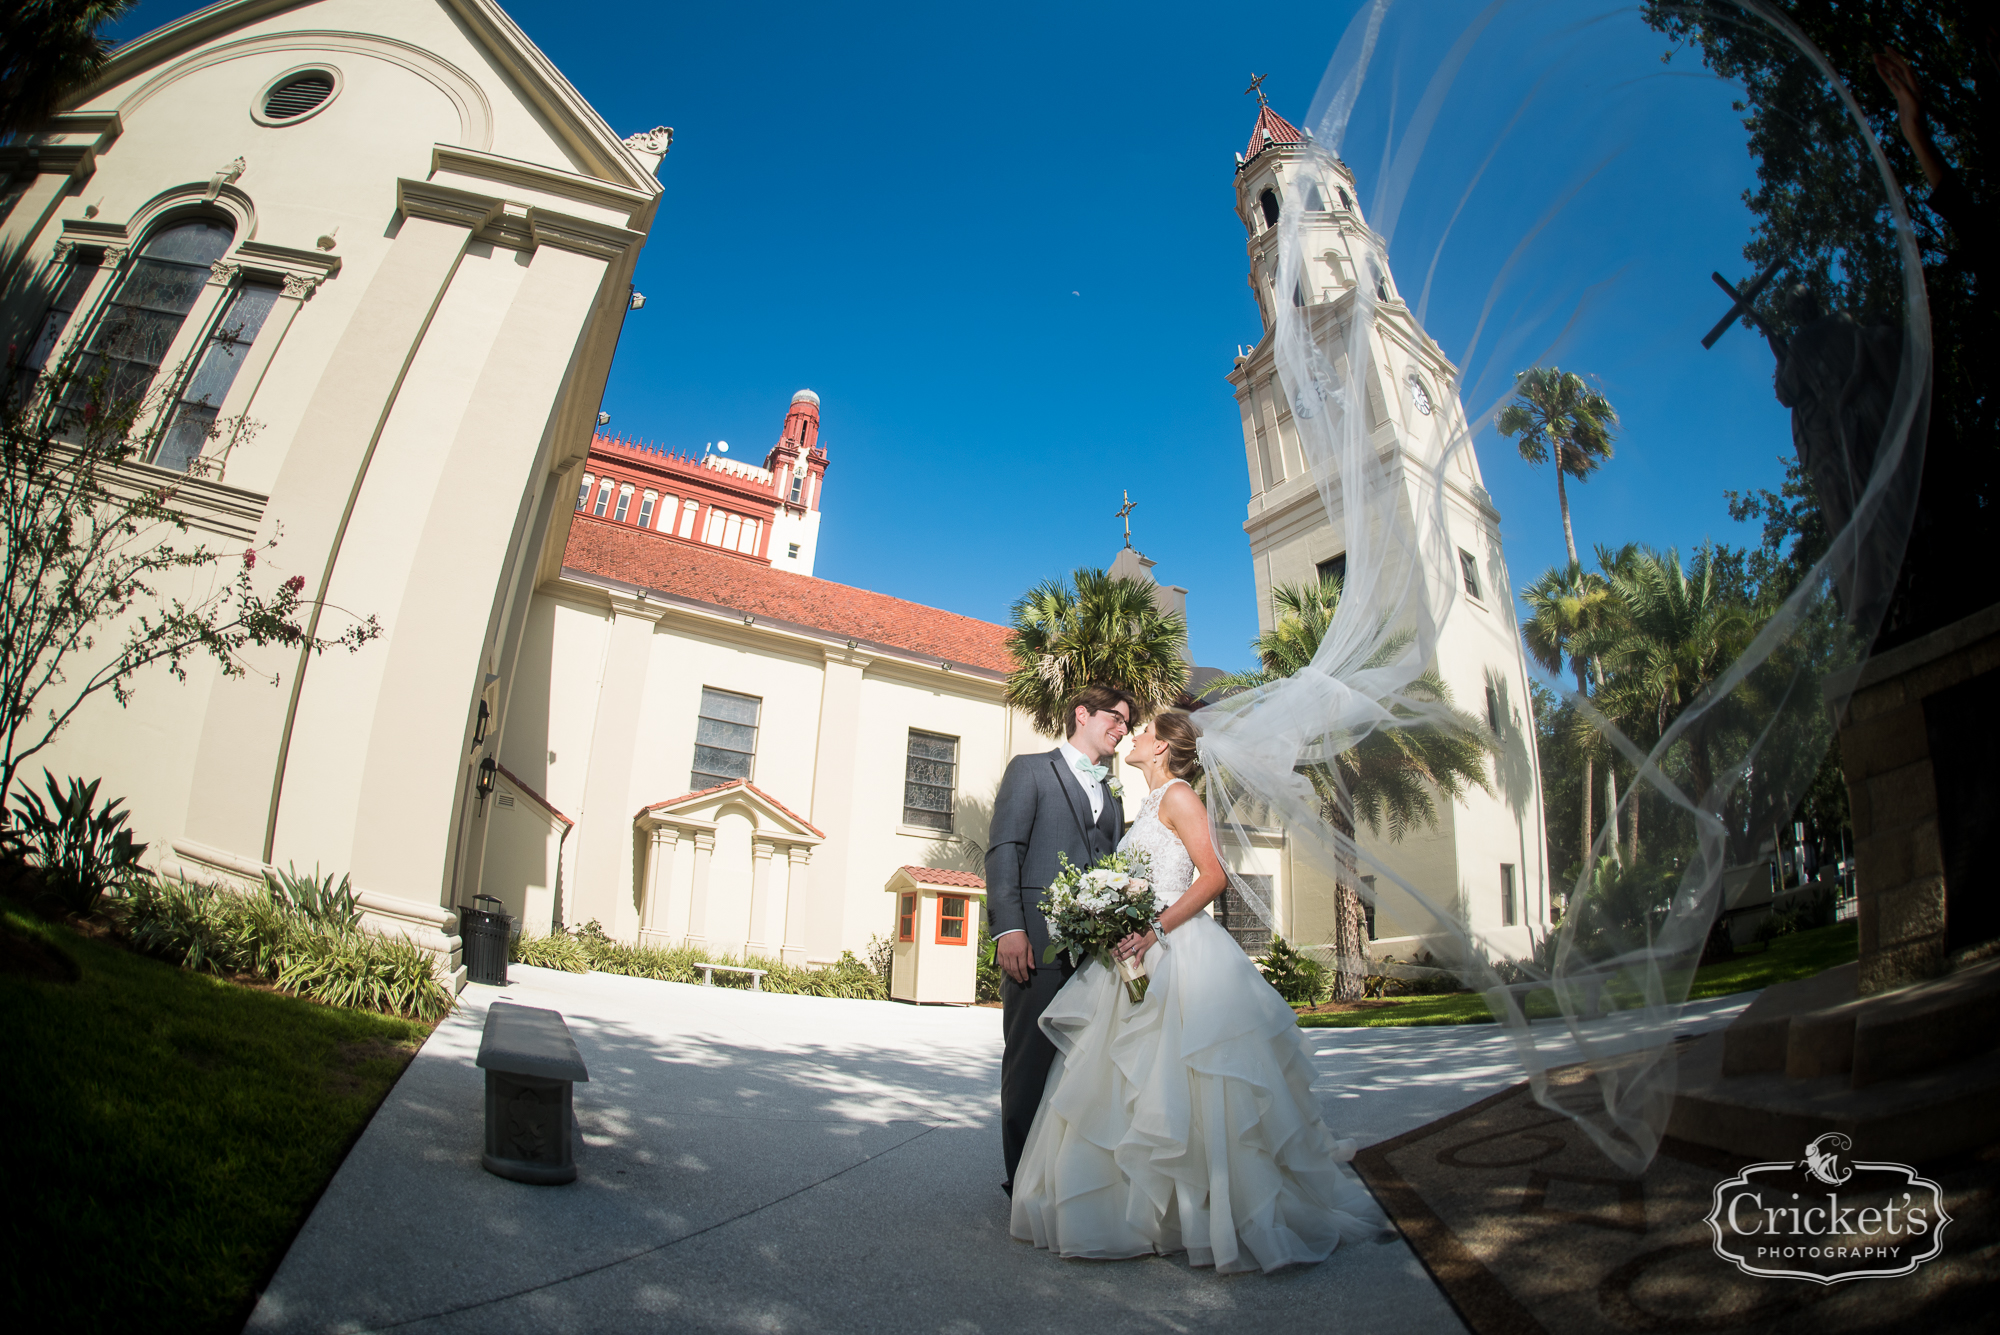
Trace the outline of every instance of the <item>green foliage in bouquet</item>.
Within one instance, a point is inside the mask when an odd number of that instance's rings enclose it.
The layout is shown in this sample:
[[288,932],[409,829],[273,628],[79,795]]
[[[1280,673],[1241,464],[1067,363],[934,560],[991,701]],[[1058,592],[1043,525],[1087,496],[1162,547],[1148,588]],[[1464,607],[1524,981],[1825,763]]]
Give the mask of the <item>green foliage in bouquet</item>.
[[1292,1006],[1312,1006],[1325,999],[1328,987],[1327,969],[1321,962],[1298,950],[1278,935],[1273,934],[1269,954],[1257,962],[1259,969],[1283,999]]
[[1042,955],[1042,963],[1053,962],[1060,953],[1097,958],[1108,968],[1115,967],[1110,948],[1128,935],[1152,929],[1162,909],[1153,893],[1150,863],[1144,854],[1135,850],[1108,854],[1085,869],[1076,868],[1063,854],[1058,854],[1060,870],[1039,904],[1049,927],[1050,939]]

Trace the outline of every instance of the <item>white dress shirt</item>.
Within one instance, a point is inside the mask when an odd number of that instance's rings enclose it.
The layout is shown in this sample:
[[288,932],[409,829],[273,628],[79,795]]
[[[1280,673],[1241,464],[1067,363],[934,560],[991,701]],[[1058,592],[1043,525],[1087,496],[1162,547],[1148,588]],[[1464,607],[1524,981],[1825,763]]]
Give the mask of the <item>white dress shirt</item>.
[[1104,788],[1102,782],[1081,767],[1090,763],[1082,753],[1065,740],[1058,746],[1073,774],[1088,795],[1093,823],[1102,816],[1104,800]]

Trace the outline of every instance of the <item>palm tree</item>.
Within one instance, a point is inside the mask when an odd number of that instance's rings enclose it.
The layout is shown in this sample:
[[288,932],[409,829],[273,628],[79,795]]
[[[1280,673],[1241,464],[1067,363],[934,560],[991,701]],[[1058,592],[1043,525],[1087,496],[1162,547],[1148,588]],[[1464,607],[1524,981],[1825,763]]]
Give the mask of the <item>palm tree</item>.
[[1550,367],[1535,367],[1518,373],[1515,401],[1505,406],[1495,425],[1503,436],[1520,435],[1519,450],[1522,458],[1537,467],[1555,455],[1558,496],[1568,557],[1572,566],[1578,563],[1564,475],[1585,482],[1604,460],[1611,458],[1617,414],[1603,394],[1591,389],[1579,375]]
[[[1448,722],[1379,728],[1327,761],[1301,766],[1320,800],[1323,817],[1353,845],[1359,818],[1377,835],[1386,821],[1391,840],[1398,840],[1419,824],[1435,828],[1437,809],[1433,791],[1457,801],[1471,785],[1492,793],[1486,760],[1499,749],[1489,730],[1475,718],[1452,707],[1450,688],[1433,668],[1406,686],[1388,712],[1400,719],[1443,716]],[[1275,624],[1251,643],[1260,668],[1218,679],[1203,693],[1210,697],[1258,687],[1293,675],[1311,664],[1332,621],[1343,589],[1340,578],[1328,575],[1317,584],[1278,586],[1273,590]],[[1360,875],[1352,853],[1342,849],[1336,876],[1334,1000],[1354,1000],[1362,996],[1367,971],[1348,967],[1350,960],[1366,960],[1365,915],[1357,888]],[[1409,645],[1408,635],[1391,636],[1363,666],[1373,668],[1389,663]]]
[[19,0],[0,8],[0,136],[39,128],[54,114],[69,95],[98,73],[108,53],[109,44],[96,34],[99,28],[118,19],[131,6],[128,0]]
[[[1604,662],[1608,677],[1600,693],[1604,713],[1653,740],[1661,737],[1736,659],[1757,630],[1749,610],[1730,598],[1718,575],[1713,551],[1704,547],[1684,570],[1677,550],[1624,553],[1607,565],[1608,582],[1622,614],[1580,637],[1579,648]],[[1715,780],[1713,748],[1724,719],[1712,708],[1693,721],[1683,734],[1687,747],[1688,775],[1694,801],[1706,801]],[[1636,859],[1638,840],[1635,803],[1629,847]]]
[[[1602,576],[1586,571],[1574,561],[1566,567],[1552,567],[1522,591],[1522,598],[1533,614],[1522,627],[1525,644],[1534,660],[1550,673],[1560,674],[1566,666],[1574,673],[1579,695],[1587,695],[1592,663],[1576,647],[1586,634],[1601,627],[1615,610],[1610,585]],[[1590,866],[1595,827],[1593,806],[1594,760],[1600,747],[1595,736],[1577,739],[1583,764],[1580,867]]]
[[1011,608],[1012,626],[1006,645],[1016,664],[1007,681],[1007,703],[1029,715],[1038,731],[1057,740],[1067,734],[1067,703],[1089,684],[1104,684],[1128,691],[1147,714],[1170,705],[1185,691],[1191,667],[1185,657],[1186,631],[1182,617],[1159,611],[1149,585],[1091,568],[1075,570],[1071,581],[1049,580],[1024,594]]

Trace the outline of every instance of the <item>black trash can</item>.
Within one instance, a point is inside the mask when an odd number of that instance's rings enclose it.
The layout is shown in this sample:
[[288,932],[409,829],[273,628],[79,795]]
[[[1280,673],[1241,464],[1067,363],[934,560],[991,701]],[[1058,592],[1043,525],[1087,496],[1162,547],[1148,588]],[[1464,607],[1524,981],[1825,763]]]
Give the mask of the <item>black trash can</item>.
[[502,902],[493,896],[475,896],[474,907],[460,909],[460,927],[468,980],[477,983],[500,986],[506,985],[512,918],[502,911]]

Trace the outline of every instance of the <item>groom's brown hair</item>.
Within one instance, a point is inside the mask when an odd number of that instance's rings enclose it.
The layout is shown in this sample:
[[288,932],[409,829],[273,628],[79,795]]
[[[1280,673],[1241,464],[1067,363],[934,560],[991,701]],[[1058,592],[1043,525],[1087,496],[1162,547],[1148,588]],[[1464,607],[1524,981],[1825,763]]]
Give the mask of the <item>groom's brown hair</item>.
[[1142,720],[1142,713],[1139,705],[1130,693],[1119,688],[1101,684],[1094,684],[1085,688],[1069,701],[1066,707],[1065,737],[1072,736],[1077,726],[1076,709],[1081,707],[1091,714],[1112,708],[1121,701],[1127,706],[1130,725],[1137,726]]

